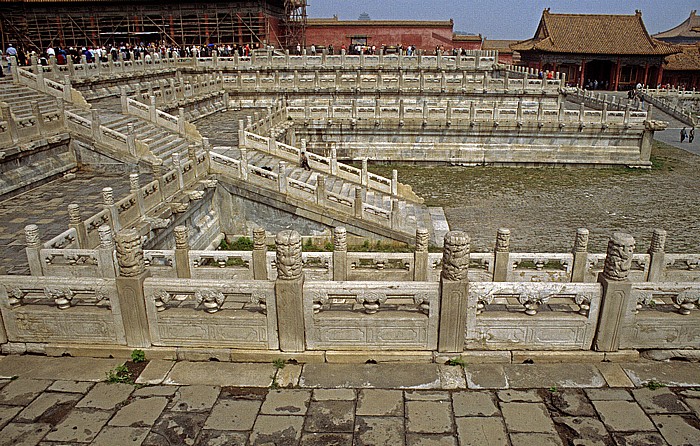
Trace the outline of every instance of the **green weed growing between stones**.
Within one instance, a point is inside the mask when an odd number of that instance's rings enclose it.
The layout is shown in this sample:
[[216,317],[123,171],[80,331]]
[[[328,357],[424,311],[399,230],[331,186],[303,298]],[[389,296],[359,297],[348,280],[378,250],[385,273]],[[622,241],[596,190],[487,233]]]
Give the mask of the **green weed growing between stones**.
[[134,349],[131,353],[131,359],[133,363],[140,363],[145,361],[146,359],[145,352],[142,350],[138,349]]

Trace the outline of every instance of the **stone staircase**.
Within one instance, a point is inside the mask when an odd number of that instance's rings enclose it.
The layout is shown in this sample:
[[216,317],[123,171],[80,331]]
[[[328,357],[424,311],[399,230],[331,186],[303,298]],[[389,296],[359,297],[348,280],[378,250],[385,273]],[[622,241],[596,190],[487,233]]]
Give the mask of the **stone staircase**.
[[4,78],[0,79],[0,102],[4,102],[9,105],[13,114],[19,119],[26,118],[32,116],[32,103],[38,103],[41,114],[47,114],[56,113],[58,108],[56,100],[53,96],[40,92],[29,87],[14,83],[9,75]]

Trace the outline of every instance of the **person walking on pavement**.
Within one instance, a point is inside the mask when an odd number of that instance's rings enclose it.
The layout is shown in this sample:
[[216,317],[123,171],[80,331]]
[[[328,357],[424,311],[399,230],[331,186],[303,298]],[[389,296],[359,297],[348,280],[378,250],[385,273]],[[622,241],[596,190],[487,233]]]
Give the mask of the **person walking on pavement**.
[[306,170],[311,170],[308,160],[308,159],[305,152],[301,152],[300,159],[300,167],[304,168]]
[[690,143],[692,143],[694,139],[694,127],[691,127],[688,139],[689,144]]
[[680,141],[681,143],[684,142],[687,136],[686,128],[684,127],[683,127],[680,132]]

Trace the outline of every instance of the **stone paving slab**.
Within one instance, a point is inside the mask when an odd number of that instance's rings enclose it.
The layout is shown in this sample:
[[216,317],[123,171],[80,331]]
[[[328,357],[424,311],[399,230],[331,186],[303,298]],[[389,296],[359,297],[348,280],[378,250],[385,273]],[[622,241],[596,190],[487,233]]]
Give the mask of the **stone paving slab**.
[[108,371],[123,363],[123,360],[80,357],[65,357],[55,358],[29,355],[17,356],[13,355],[0,362],[0,377],[8,378],[17,376],[23,378],[59,380],[88,381],[99,381],[104,380]]
[[305,364],[299,382],[300,387],[325,388],[378,388],[427,389],[440,387],[440,374],[437,364],[429,364],[417,363],[407,367],[401,364]]
[[698,363],[682,362],[677,362],[659,363],[655,362],[653,363],[627,363],[621,365],[624,370],[636,387],[640,387],[645,385],[651,381],[654,381],[668,386],[685,387],[700,387],[700,375]]
[[504,365],[504,371],[510,388],[531,388],[542,387],[546,388],[553,387],[561,388],[570,387],[574,388],[591,387],[603,387],[606,383],[602,375],[595,365],[587,364],[576,364],[575,368],[568,364],[540,364],[535,368],[531,368],[531,364],[517,364],[513,365]]
[[164,381],[175,363],[174,361],[158,360],[150,360],[148,364],[138,377],[136,381],[137,384],[150,384],[148,385],[160,384]]
[[508,437],[502,417],[468,417],[466,418],[456,418],[456,422],[460,446],[508,446]]
[[188,385],[199,384],[224,386],[233,385],[247,387],[267,387],[271,385],[275,370],[273,364],[199,362],[177,362],[162,383],[172,385]]

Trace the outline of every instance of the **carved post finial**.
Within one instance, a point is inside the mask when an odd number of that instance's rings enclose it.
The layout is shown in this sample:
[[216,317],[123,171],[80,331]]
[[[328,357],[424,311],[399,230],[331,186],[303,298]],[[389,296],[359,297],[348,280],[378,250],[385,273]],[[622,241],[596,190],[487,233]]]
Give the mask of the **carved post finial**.
[[264,250],[266,247],[266,231],[263,227],[258,227],[253,230],[253,250]]
[[347,251],[347,232],[345,227],[335,227],[333,231],[333,235],[334,251],[342,252]]
[[189,249],[189,230],[187,226],[182,225],[174,227],[174,234],[176,249]]
[[291,280],[298,279],[302,274],[302,248],[301,237],[298,232],[291,230],[283,230],[278,233],[275,238],[276,250],[276,263],[278,279],[283,280]]
[[68,209],[69,221],[70,224],[78,224],[82,221],[80,213],[80,206],[77,204],[73,203],[68,205]]
[[112,228],[108,225],[101,225],[98,229],[98,233],[100,241],[100,247],[109,249],[114,247],[114,244]]
[[428,252],[429,244],[429,232],[427,228],[418,227],[416,231],[415,252]]
[[443,256],[441,277],[445,280],[452,281],[463,281],[467,279],[468,271],[470,248],[470,239],[468,235],[461,231],[450,231],[444,236]]
[[129,175],[130,185],[130,191],[133,192],[139,190],[140,186],[139,181],[139,174],[137,173],[133,173]]
[[111,187],[106,187],[102,189],[103,204],[108,206],[113,205],[114,205],[113,190]]
[[667,231],[660,229],[654,229],[652,235],[651,244],[648,252],[651,253],[660,252],[664,252],[665,248],[665,244],[667,233]]
[[495,251],[498,252],[509,252],[510,248],[510,239],[511,231],[506,228],[499,228],[497,232],[497,237]]
[[25,233],[25,237],[27,246],[33,248],[37,248],[41,247],[41,243],[39,237],[39,230],[38,226],[34,224],[29,224],[31,225],[26,225],[24,229]]
[[615,231],[609,241],[604,265],[603,276],[607,279],[613,281],[622,281],[627,280],[632,263],[633,253],[635,246],[635,240],[631,235]]
[[116,237],[116,248],[119,267],[120,275],[126,277],[133,277],[145,272],[145,264],[141,238],[137,230],[132,228],[119,232]]
[[585,228],[578,228],[576,234],[573,252],[586,252],[588,248],[589,234],[589,230]]

